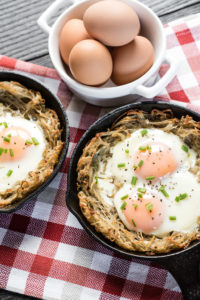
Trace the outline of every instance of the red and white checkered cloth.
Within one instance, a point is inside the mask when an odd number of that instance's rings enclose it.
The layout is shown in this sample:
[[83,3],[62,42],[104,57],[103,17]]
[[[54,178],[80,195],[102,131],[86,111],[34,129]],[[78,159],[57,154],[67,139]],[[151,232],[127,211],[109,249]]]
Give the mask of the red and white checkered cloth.
[[[167,300],[171,299],[181,300],[182,296],[176,283],[168,271],[152,263],[138,260],[131,260],[115,254],[102,246],[87,234],[72,214],[68,210],[65,203],[67,172],[70,157],[75,146],[84,132],[97,118],[106,113],[109,109],[103,109],[89,105],[79,100],[75,100],[65,84],[61,81],[55,70],[10,58],[0,55],[0,69],[16,70],[31,74],[46,84],[61,100],[66,109],[70,125],[70,145],[67,158],[61,170],[53,181],[36,199],[29,202],[21,209],[12,214],[0,214],[0,288],[45,299],[90,300],[104,299],[115,300],[119,299],[148,300]],[[168,52],[181,61],[177,77],[167,86],[162,96],[165,100],[177,99],[181,104],[200,111],[200,60],[200,15],[170,23],[165,26],[167,38]],[[164,65],[161,69],[161,74],[166,71]]]

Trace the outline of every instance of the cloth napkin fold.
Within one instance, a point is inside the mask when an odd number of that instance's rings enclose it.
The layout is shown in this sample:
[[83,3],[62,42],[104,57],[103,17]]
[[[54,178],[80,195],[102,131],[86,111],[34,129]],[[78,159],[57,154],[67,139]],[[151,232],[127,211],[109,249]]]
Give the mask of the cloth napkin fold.
[[[182,299],[179,287],[168,271],[152,263],[135,259],[130,260],[115,254],[101,245],[88,235],[67,208],[65,202],[67,171],[70,158],[76,144],[86,129],[97,119],[108,111],[107,109],[91,106],[75,98],[60,79],[55,70],[0,55],[0,70],[16,70],[31,74],[46,84],[61,100],[67,112],[70,125],[70,146],[64,165],[52,183],[34,200],[28,202],[23,208],[12,214],[0,214],[0,288],[44,299],[90,300],[105,299],[114,300],[121,299],[145,300],[152,299],[157,300]],[[165,25],[167,40],[168,53],[180,60],[180,67],[177,75],[158,98],[164,99],[168,101],[178,100],[180,104],[196,110],[200,112],[200,19],[198,14],[189,18],[176,21]],[[160,76],[166,71],[167,66],[163,65],[160,71]]]

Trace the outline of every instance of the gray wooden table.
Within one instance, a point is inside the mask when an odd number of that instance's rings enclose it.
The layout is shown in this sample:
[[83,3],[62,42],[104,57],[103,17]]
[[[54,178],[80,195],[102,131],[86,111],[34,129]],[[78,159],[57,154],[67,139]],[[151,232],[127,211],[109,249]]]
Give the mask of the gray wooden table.
[[[0,0],[0,54],[32,62],[38,64],[50,67],[53,67],[48,54],[47,37],[37,25],[36,21],[41,14],[53,1],[51,0]],[[181,17],[200,12],[200,0],[142,0],[142,2],[152,8],[157,15],[161,18],[162,22],[166,23]],[[30,297],[20,295],[2,290],[0,290],[0,298],[5,300],[16,299],[35,299]],[[69,0],[65,0],[65,7],[70,5],[71,1]]]

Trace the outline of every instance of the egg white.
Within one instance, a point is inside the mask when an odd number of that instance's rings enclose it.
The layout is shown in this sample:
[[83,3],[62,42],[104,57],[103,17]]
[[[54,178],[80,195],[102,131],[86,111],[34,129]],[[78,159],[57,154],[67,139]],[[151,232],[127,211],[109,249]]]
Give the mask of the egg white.
[[[36,146],[34,145],[29,146],[24,157],[16,161],[9,162],[5,161],[5,162],[0,161],[0,172],[1,176],[0,185],[0,193],[8,189],[13,187],[17,183],[25,179],[30,171],[33,171],[37,169],[38,165],[43,158],[43,153],[46,146],[46,142],[42,128],[35,121],[31,120],[24,119],[23,117],[17,116],[13,116],[9,113],[5,113],[4,115],[0,117],[0,123],[5,122],[7,123],[8,127],[14,126],[15,127],[25,128],[29,133],[31,137],[36,137],[40,144]],[[8,170],[12,170],[13,172],[11,176],[7,176]],[[0,131],[2,129],[0,125]]]
[[[112,157],[110,157],[105,165],[101,163],[98,171],[96,175],[98,178],[98,190],[101,197],[107,204],[115,206],[122,221],[128,229],[134,230],[128,224],[120,208],[122,202],[121,197],[138,188],[139,187],[145,187],[153,193],[157,193],[162,202],[165,207],[165,217],[164,221],[160,227],[153,230],[150,234],[160,235],[164,235],[172,231],[185,232],[191,232],[197,227],[197,220],[200,215],[200,203],[199,199],[200,191],[200,185],[195,175],[188,170],[195,165],[196,157],[196,153],[190,148],[188,153],[182,150],[183,141],[177,136],[172,133],[167,133],[159,129],[148,129],[148,133],[143,138],[141,135],[141,129],[132,133],[130,137],[112,147],[110,151]],[[133,158],[140,146],[147,145],[152,142],[158,142],[163,143],[170,147],[178,163],[178,166],[174,173],[166,176],[158,181],[150,183],[136,175],[133,168]],[[187,193],[189,197],[179,202],[175,202],[175,197],[183,193]],[[160,185],[164,185],[169,197],[167,199],[159,190]],[[138,180],[136,186],[131,185],[132,176],[137,176]],[[122,163],[126,163],[126,168],[120,168],[117,166]],[[176,220],[174,221],[169,220],[169,216],[176,216]],[[128,149],[128,154],[124,151]]]

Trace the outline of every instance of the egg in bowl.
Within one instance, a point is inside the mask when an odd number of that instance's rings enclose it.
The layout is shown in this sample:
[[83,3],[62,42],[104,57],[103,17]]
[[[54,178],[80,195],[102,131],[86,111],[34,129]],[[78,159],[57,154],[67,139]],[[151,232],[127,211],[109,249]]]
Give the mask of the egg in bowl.
[[150,113],[139,110],[132,110],[122,116],[105,132],[98,133],[85,147],[77,165],[78,179],[78,196],[82,212],[92,226],[107,238],[116,243],[121,247],[128,250],[144,252],[152,254],[157,253],[166,253],[173,250],[187,247],[192,240],[199,239],[199,218],[200,208],[198,198],[199,190],[199,123],[194,121],[191,117],[187,116],[177,120],[170,109],[162,111],[153,109]]
[[2,179],[0,183],[0,207],[5,208],[12,204],[21,200],[35,190],[47,180],[53,172],[55,166],[58,162],[63,145],[61,138],[62,128],[58,117],[55,111],[45,106],[45,101],[39,92],[27,88],[17,82],[2,81],[0,85],[0,166]]

